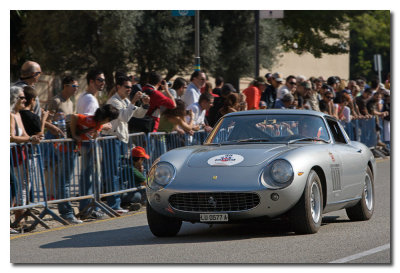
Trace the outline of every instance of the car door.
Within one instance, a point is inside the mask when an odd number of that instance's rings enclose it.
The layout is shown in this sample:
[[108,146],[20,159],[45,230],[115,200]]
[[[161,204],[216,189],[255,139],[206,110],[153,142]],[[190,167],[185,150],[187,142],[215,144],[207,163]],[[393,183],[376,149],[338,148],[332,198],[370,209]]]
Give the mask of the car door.
[[335,194],[335,201],[354,199],[360,195],[362,187],[363,176],[364,170],[360,160],[361,156],[360,150],[350,145],[350,141],[343,128],[335,119],[327,119],[328,124],[335,142],[333,148],[335,156],[340,157],[340,163],[330,169],[332,172],[336,172],[336,176],[339,176],[336,188],[340,190],[340,194]]

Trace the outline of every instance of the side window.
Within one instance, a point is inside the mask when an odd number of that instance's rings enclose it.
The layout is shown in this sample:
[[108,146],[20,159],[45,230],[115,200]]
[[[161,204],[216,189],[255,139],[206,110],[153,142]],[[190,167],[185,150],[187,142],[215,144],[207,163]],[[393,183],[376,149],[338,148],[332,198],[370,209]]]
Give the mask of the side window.
[[345,138],[340,128],[339,124],[335,121],[333,120],[327,119],[328,124],[331,131],[333,135],[334,139],[336,143],[347,143]]

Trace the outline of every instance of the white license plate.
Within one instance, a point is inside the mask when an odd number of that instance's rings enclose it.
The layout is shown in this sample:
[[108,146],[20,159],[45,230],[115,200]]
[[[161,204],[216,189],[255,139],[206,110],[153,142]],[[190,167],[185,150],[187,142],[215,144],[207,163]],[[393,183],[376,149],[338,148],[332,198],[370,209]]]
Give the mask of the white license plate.
[[228,220],[228,214],[200,214],[200,222],[227,222]]

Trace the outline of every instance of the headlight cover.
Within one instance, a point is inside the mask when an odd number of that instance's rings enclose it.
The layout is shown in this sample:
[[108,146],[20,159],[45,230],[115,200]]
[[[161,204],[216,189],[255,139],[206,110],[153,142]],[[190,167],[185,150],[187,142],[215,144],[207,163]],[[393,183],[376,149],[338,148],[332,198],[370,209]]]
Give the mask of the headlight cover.
[[154,164],[149,173],[148,178],[148,186],[153,189],[158,190],[163,188],[169,184],[175,177],[176,171],[173,165],[167,162],[159,162],[155,164]]
[[290,185],[293,180],[294,174],[293,169],[290,163],[283,159],[277,159],[272,162],[266,166],[263,172],[262,177],[262,181],[264,185],[266,184],[270,188],[278,189],[280,188],[284,188]]

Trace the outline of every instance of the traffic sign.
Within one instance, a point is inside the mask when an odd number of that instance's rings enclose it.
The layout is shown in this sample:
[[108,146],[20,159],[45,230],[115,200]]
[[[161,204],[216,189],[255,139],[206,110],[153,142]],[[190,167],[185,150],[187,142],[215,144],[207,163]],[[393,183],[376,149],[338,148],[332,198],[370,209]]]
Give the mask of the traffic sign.
[[195,16],[195,10],[172,10],[172,16]]

